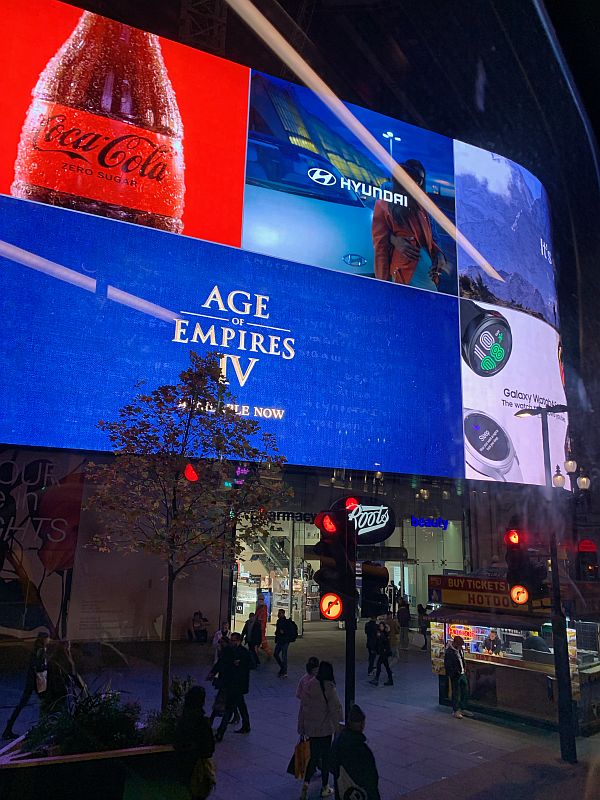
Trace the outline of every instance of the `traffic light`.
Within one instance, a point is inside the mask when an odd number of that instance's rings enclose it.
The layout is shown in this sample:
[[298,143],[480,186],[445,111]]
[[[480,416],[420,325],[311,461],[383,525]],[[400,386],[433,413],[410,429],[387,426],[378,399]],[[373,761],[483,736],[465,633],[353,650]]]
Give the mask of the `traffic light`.
[[314,574],[314,580],[318,583],[322,599],[327,594],[339,595],[343,604],[349,604],[354,601],[356,596],[355,581],[356,542],[354,532],[348,522],[348,514],[359,502],[354,498],[346,498],[335,503],[329,511],[320,512],[316,517],[314,523],[321,533],[320,541],[313,548],[314,553],[319,556],[321,562],[320,567]]
[[[507,581],[510,587],[512,600],[518,603],[524,600],[515,600],[515,597],[530,599],[542,598],[548,595],[548,588],[546,584],[547,568],[544,561],[532,561],[529,545],[529,538],[527,533],[519,529],[511,528],[504,534],[504,540],[506,547]],[[526,591],[513,593],[514,587],[521,587]]]
[[183,472],[184,476],[188,482],[196,482],[200,479],[198,473],[192,464],[188,462]]
[[386,567],[366,560],[362,565],[361,615],[363,618],[382,615],[387,613],[389,609],[389,598],[386,591],[389,581],[389,573]]
[[580,581],[587,582],[597,582],[599,578],[599,571],[597,553],[597,546],[593,540],[589,539],[581,539],[578,545],[577,562],[577,576]]

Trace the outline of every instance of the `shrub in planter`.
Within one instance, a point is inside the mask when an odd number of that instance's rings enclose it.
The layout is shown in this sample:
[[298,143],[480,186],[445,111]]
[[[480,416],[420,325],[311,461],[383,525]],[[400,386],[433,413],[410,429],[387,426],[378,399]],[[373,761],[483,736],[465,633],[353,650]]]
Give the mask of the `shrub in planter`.
[[105,690],[91,694],[77,702],[73,714],[63,711],[43,717],[28,733],[23,743],[23,749],[31,753],[64,755],[135,747],[143,740],[138,727],[141,711],[138,703],[121,704],[119,693],[111,690]]

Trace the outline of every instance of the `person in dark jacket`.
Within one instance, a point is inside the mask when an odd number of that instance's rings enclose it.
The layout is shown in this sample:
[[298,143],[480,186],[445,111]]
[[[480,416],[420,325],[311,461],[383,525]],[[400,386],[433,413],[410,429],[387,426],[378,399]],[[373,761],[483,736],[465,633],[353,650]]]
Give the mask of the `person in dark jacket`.
[[197,686],[190,689],[185,696],[183,712],[177,724],[174,745],[178,760],[179,773],[184,783],[189,784],[192,800],[203,800],[210,794],[216,783],[214,764],[212,758],[215,746],[210,723],[204,712],[204,706],[206,694],[204,688]]
[[393,685],[393,678],[389,663],[389,658],[391,654],[389,631],[385,623],[380,622],[378,628],[376,649],[378,657],[375,678],[369,682],[377,687],[378,684],[382,666],[384,666],[386,670],[388,678],[384,685],[389,686]]
[[283,678],[287,677],[287,658],[289,645],[291,640],[290,621],[286,617],[285,610],[280,608],[278,612],[278,617],[275,630],[275,648],[273,656],[279,667],[278,677]]
[[504,647],[503,643],[495,630],[491,630],[489,635],[484,641],[483,650],[494,655],[500,655]]
[[397,617],[400,628],[400,645],[401,649],[408,649],[409,645],[410,610],[409,604],[405,598],[401,598],[398,609]]
[[6,740],[15,739],[16,735],[13,730],[13,726],[21,712],[27,705],[34,691],[41,698],[47,689],[47,676],[48,672],[47,649],[49,637],[48,632],[40,632],[35,640],[26,673],[24,686],[21,698],[7,722],[2,737]]
[[251,612],[242,630],[242,642],[247,644],[251,659],[252,668],[257,668],[260,663],[257,650],[261,643],[262,639],[262,633],[260,625],[256,617],[255,613]]
[[365,627],[366,641],[366,645],[368,652],[368,676],[374,671],[377,654],[377,632],[378,628],[377,624],[376,617],[372,616],[366,624]]
[[463,718],[462,710],[466,707],[468,694],[468,683],[467,679],[464,652],[464,639],[459,636],[455,636],[447,646],[444,657],[444,665],[446,673],[451,682],[452,694],[453,716],[460,719]]
[[[227,712],[227,693],[223,681],[214,667],[208,679],[212,679],[212,685],[217,691],[213,704],[210,720],[211,728],[216,717],[223,718]],[[221,655],[230,645],[230,641],[229,637],[221,637],[219,641],[219,654]],[[237,725],[240,721],[240,715],[236,709],[228,724]]]
[[550,653],[551,649],[542,637],[530,631],[523,641],[522,647],[523,651],[528,650],[534,650],[534,651]]
[[225,731],[230,720],[237,710],[241,717],[241,727],[235,733],[245,734],[250,732],[250,719],[244,696],[249,691],[250,655],[241,643],[241,634],[232,632],[230,639],[230,646],[225,649],[208,677],[213,678],[217,673],[221,679],[226,695],[226,712],[223,716],[215,737],[217,742],[222,741]]
[[352,705],[345,726],[335,740],[329,755],[329,765],[335,780],[335,794],[336,800],[343,800],[356,797],[362,800],[380,800],[380,795],[378,787],[378,774],[373,753],[367,745],[364,733],[365,723],[365,714],[358,705]]

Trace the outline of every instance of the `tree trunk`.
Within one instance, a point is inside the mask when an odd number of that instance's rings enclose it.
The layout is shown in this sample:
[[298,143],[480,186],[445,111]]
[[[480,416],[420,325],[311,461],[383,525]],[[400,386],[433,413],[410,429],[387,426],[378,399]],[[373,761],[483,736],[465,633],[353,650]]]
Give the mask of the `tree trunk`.
[[164,642],[161,699],[161,710],[165,711],[168,705],[170,681],[172,645],[173,602],[174,596],[174,581],[175,579],[173,567],[169,563],[168,568],[167,593],[167,604],[164,631]]

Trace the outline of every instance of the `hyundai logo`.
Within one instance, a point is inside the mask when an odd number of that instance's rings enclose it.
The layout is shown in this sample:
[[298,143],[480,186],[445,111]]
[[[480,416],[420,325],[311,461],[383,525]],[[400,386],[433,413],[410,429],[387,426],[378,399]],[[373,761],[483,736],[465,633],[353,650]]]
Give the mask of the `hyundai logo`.
[[312,168],[308,170],[308,175],[311,180],[316,183],[323,186],[331,186],[335,184],[337,180],[335,175],[325,169],[319,168]]

